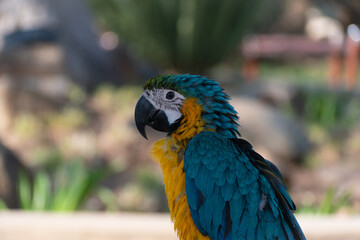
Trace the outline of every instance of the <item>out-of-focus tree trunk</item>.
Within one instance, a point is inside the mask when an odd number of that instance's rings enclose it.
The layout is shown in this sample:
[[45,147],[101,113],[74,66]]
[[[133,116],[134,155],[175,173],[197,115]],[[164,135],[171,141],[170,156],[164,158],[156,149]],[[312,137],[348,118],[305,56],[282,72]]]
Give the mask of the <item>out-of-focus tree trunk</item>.
[[48,10],[54,18],[54,28],[61,46],[64,50],[65,55],[64,64],[70,76],[76,82],[87,89],[92,89],[101,83],[110,83],[117,84],[121,82],[116,71],[114,60],[110,52],[105,50],[100,47],[92,16],[87,7],[81,0],[37,0],[40,1],[45,2]]
[[28,174],[28,172],[14,153],[0,142],[0,198],[4,201],[8,208],[19,208],[19,195],[18,186],[19,176],[20,170],[24,174]]
[[100,47],[98,32],[94,24],[94,20],[86,4],[81,0],[20,0],[0,1],[0,41],[1,53],[11,54],[11,52],[22,47],[31,48],[33,43],[48,44],[55,44],[61,48],[63,53],[62,65],[66,75],[73,81],[87,90],[92,90],[102,83],[107,83],[118,84],[122,82],[116,67],[115,59],[111,52]]

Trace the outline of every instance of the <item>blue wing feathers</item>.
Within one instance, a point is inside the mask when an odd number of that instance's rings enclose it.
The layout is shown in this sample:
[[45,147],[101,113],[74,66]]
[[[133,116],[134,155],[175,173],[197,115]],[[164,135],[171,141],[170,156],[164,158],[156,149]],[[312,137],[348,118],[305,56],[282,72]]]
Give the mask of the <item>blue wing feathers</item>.
[[210,190],[210,186],[211,184],[208,185],[208,178],[212,177],[211,176],[205,168],[205,166],[203,165],[199,168],[197,177],[195,179],[195,184],[197,188],[201,190],[201,191],[205,198],[209,196],[209,191],[211,191],[212,191],[212,187],[211,190]]
[[185,182],[185,185],[188,193],[187,196],[187,200],[190,208],[193,209],[198,209],[201,204],[200,200],[200,196],[197,187],[195,186],[194,179],[188,178],[187,178]]
[[[204,228],[201,227],[199,216],[199,211],[198,213],[199,208],[202,204],[202,198],[201,194],[197,188],[195,187],[195,183],[193,179],[190,179],[186,177],[186,179],[185,183],[188,194],[187,195],[187,200],[189,205],[190,211],[192,218],[198,229],[203,235],[207,234]],[[191,192],[188,191],[193,191]]]
[[269,161],[264,159],[261,155],[252,150],[251,144],[246,141],[242,139],[232,139],[232,140],[240,150],[248,153],[250,161],[249,162],[257,166],[261,170],[262,174],[266,176],[270,181],[273,186],[274,190],[277,192],[282,203],[287,204],[290,209],[294,211],[296,210],[296,207],[287,191],[288,190],[286,186],[283,182],[283,177],[278,169],[274,164]]
[[224,201],[228,201],[232,199],[233,196],[236,189],[236,184],[234,183],[230,184],[228,184],[224,185],[221,189],[221,196],[222,196]]
[[[279,170],[276,166],[276,165],[271,162],[267,160],[265,160],[265,161],[273,171],[282,181],[283,179],[283,177]],[[260,155],[259,156],[262,158]]]
[[296,208],[288,193],[282,177],[276,166],[265,160],[253,150],[251,145],[244,140],[236,139],[229,139],[215,132],[202,132],[194,137],[189,143],[185,151],[184,164],[186,190],[190,211],[195,224],[201,233],[209,236],[211,240],[265,239],[288,239],[301,240],[306,239],[291,211]]

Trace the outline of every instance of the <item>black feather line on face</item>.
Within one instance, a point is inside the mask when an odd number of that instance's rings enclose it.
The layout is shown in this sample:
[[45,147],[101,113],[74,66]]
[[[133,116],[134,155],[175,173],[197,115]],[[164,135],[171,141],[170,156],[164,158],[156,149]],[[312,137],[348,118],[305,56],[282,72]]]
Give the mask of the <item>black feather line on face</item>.
[[169,126],[169,130],[170,130],[168,135],[170,135],[178,129],[180,125],[182,120],[183,120],[184,117],[182,116],[181,118],[177,119],[174,123]]

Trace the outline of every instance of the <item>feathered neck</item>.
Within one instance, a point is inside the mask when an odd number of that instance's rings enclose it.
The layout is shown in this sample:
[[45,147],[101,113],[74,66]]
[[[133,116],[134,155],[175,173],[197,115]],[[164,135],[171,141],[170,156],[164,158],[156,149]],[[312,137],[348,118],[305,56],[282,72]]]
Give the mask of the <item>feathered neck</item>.
[[197,103],[197,99],[193,98],[188,98],[190,99],[185,100],[181,109],[183,116],[179,127],[176,131],[171,134],[174,139],[181,145],[185,146],[190,139],[204,130],[209,130],[205,126],[205,121],[201,118],[202,112],[202,107]]

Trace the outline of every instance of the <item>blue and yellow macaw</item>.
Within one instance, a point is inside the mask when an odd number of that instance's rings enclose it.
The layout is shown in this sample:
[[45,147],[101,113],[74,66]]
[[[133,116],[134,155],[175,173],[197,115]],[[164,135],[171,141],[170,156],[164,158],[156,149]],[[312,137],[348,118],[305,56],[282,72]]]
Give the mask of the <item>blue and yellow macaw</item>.
[[152,152],[153,157],[158,160],[163,171],[165,188],[172,221],[180,239],[193,240],[209,239],[213,240],[292,239],[301,240],[306,238],[293,214],[295,206],[288,193],[281,174],[275,165],[265,159],[253,150],[252,145],[243,139],[239,138],[237,113],[229,103],[229,96],[225,94],[217,82],[201,76],[189,75],[166,75],[156,77],[149,80],[144,87],[144,91],[135,108],[135,122],[140,133],[146,138],[145,126],[148,125],[156,130],[168,133],[166,137],[156,142],[153,147]]

